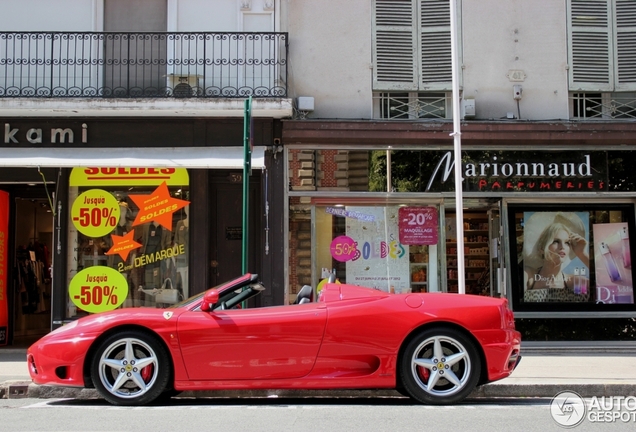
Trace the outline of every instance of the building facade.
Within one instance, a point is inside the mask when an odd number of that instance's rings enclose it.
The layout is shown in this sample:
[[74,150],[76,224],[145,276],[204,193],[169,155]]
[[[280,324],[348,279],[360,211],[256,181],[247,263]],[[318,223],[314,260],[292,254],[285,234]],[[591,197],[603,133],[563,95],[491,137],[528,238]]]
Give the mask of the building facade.
[[[627,0],[362,0],[313,2],[306,0],[95,0],[11,1],[11,12],[0,17],[0,112],[4,125],[0,182],[6,214],[6,298],[8,314],[5,341],[37,334],[103,307],[161,306],[219,283],[241,271],[241,186],[245,184],[244,125],[245,98],[252,97],[249,247],[249,271],[260,274],[267,289],[259,306],[287,304],[306,283],[317,291],[334,272],[338,280],[393,292],[459,292],[508,298],[526,340],[633,340],[635,313],[632,262],[636,196],[630,163],[635,150],[636,66],[633,61],[636,6]],[[452,107],[451,5],[455,6],[462,155],[462,203],[455,202]],[[459,287],[456,212],[462,207],[466,287]],[[116,279],[117,285],[103,283],[104,276]]]
[[[283,240],[268,233],[282,231],[283,211],[269,211],[283,206],[284,159],[277,154],[282,127],[280,119],[292,116],[292,106],[286,83],[288,35],[280,30],[280,6],[278,1],[138,0],[65,0],[50,2],[32,0],[8,2],[1,23],[0,110],[3,126],[0,161],[3,250],[1,345],[27,341],[88,313],[120,307],[164,307],[242,274],[243,253],[247,255],[248,271],[259,275],[268,288],[257,305],[283,304]],[[249,190],[248,227],[243,227],[243,190]],[[247,250],[241,245],[245,232],[249,238]]]
[[[634,49],[634,2],[617,0],[511,1],[374,0],[330,3],[286,2],[290,39],[295,49],[291,54],[293,94],[297,102],[294,120],[283,120],[283,140],[288,164],[289,278],[291,292],[306,284],[317,286],[333,271],[342,282],[357,283],[388,291],[458,292],[456,209],[462,205],[466,293],[507,297],[527,340],[633,340],[635,312],[631,258],[635,194],[630,164],[634,149],[635,65],[629,53]],[[455,203],[452,108],[451,5],[456,4],[459,84],[460,89],[463,203]]]

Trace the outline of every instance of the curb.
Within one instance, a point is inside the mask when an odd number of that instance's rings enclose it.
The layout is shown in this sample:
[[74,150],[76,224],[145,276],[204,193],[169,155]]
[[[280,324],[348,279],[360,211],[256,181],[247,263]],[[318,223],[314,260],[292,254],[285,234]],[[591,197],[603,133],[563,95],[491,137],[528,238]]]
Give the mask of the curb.
[[[552,398],[560,392],[565,391],[572,391],[578,393],[581,397],[622,396],[626,397],[636,395],[636,384],[608,384],[489,384],[479,387],[469,395],[467,399],[522,398]],[[366,390],[239,390],[197,391],[186,391],[179,394],[178,398],[244,398],[269,398],[273,397],[294,398],[405,398],[395,390],[387,389],[368,389]],[[26,381],[8,381],[0,384],[0,399],[34,398],[38,399],[67,398],[84,400],[89,399],[101,399],[96,389],[89,389],[39,385]]]

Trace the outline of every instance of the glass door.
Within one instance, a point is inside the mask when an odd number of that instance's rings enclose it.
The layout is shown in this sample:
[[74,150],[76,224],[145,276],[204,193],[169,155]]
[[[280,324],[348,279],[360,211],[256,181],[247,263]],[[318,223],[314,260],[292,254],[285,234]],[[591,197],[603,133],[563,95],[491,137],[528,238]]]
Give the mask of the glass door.
[[489,265],[490,287],[490,295],[494,297],[500,297],[505,296],[505,274],[504,255],[502,246],[503,244],[503,229],[501,223],[501,201],[499,201],[496,206],[488,210],[489,228],[489,240],[490,254]]

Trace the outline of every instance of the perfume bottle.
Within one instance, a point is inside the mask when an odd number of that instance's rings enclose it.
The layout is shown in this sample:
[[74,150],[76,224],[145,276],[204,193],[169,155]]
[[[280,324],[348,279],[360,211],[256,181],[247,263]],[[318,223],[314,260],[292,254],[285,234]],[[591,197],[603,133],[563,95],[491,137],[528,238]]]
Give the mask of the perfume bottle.
[[624,268],[631,268],[631,255],[630,251],[629,238],[628,227],[623,227],[620,234],[622,246],[623,264]]
[[621,277],[618,268],[614,259],[610,252],[609,248],[606,243],[602,242],[601,241],[600,248],[601,253],[605,260],[606,266],[607,271],[611,281],[614,282],[621,280]]
[[581,284],[579,273],[580,275],[580,271],[578,267],[574,267],[573,284],[573,290],[574,294],[581,294],[581,287],[580,282]]
[[580,270],[580,284],[579,282],[580,288],[580,294],[583,295],[587,295],[588,291],[588,279],[586,275],[587,270],[583,266]]

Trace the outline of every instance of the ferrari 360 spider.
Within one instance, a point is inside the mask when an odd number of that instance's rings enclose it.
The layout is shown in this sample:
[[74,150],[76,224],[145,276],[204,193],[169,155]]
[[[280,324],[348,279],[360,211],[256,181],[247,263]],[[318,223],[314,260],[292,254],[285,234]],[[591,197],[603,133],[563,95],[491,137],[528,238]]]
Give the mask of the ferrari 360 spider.
[[32,380],[38,384],[94,388],[110,403],[118,405],[141,405],[183,391],[245,389],[394,389],[425,404],[450,404],[459,402],[470,394],[476,386],[509,376],[519,361],[520,333],[515,330],[513,314],[505,299],[442,293],[414,293],[396,294],[348,284],[326,283],[315,302],[311,286],[302,289],[293,305],[246,308],[239,307],[265,289],[254,274],[246,274],[168,308],[129,308],[91,315],[65,325],[46,335],[28,349],[27,362]]

